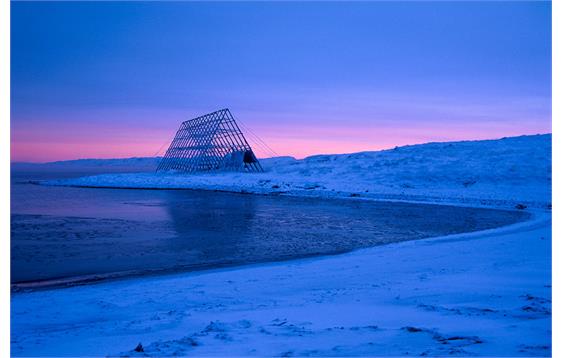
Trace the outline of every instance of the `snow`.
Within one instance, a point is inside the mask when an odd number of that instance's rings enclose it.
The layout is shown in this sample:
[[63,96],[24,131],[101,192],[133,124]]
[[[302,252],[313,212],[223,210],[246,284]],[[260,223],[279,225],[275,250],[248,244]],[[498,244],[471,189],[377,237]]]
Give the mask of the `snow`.
[[194,175],[149,172],[143,173],[108,174],[77,178],[46,181],[42,184],[98,187],[219,190],[224,191],[321,197],[349,197],[376,200],[399,200],[459,203],[473,205],[511,206],[519,203],[535,207],[548,207],[551,202],[551,134],[514,137],[495,140],[434,143],[401,147],[383,151],[333,155],[318,155],[299,160],[289,157],[261,159],[266,172],[255,174],[233,172],[207,173]]
[[39,172],[62,173],[68,174],[69,172],[94,174],[95,173],[139,172],[147,172],[155,170],[161,158],[159,157],[134,157],[132,158],[106,159],[85,159],[61,161],[44,163],[16,162],[11,163],[11,167],[12,171],[27,172]]
[[[72,288],[16,294],[12,298],[12,355],[17,356],[58,355],[87,356],[116,355],[210,355],[231,356],[252,355],[263,356],[316,355],[333,356],[356,355],[480,355],[489,356],[550,356],[551,338],[550,213],[536,211],[534,220],[490,231],[387,245],[336,256],[212,271],[126,280]],[[144,353],[132,351],[141,342]]]
[[[450,355],[461,356],[549,356],[551,351],[551,214],[549,209],[551,190],[551,135],[537,135],[486,141],[423,144],[385,151],[309,157],[303,160],[276,158],[263,161],[269,172],[254,175],[227,173],[207,175],[114,174],[47,182],[52,185],[71,185],[225,190],[272,194],[352,197],[363,199],[389,199],[452,202],[483,206],[529,204],[533,219],[493,230],[385,245],[334,256],[170,275],[139,278],[52,290],[14,293],[11,300],[12,356],[186,355],[259,356],[321,355],[326,356]],[[134,351],[141,342],[142,352]]]
[[15,162],[11,164],[17,168],[46,168],[51,169],[59,167],[87,168],[100,167],[133,167],[156,168],[158,163],[161,159],[161,157],[134,157],[130,158],[95,159],[93,158],[50,162],[44,163],[22,162]]

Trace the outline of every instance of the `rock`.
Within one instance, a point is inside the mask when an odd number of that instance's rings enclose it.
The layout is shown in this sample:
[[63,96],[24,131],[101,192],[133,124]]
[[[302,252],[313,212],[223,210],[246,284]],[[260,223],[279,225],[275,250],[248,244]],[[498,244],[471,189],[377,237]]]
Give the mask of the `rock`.
[[144,349],[141,343],[139,343],[134,350],[136,352],[144,352]]

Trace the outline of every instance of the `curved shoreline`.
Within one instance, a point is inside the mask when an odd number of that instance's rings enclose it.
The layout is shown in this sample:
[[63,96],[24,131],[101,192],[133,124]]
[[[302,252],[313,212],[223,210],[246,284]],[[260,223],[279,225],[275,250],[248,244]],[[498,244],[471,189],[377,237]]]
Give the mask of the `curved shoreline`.
[[371,192],[363,193],[339,191],[324,191],[311,189],[273,190],[261,190],[254,188],[244,188],[239,186],[227,187],[198,186],[194,185],[160,187],[156,186],[135,186],[103,184],[94,185],[73,183],[74,180],[90,177],[83,177],[74,179],[28,181],[31,184],[36,185],[94,189],[142,190],[198,191],[227,193],[247,195],[278,196],[332,200],[348,200],[407,203],[450,206],[512,210],[518,209],[518,205],[535,209],[551,209],[551,203],[544,201],[503,199],[455,196],[443,196],[419,194],[411,194],[381,193]]
[[[521,213],[521,219],[516,222],[482,230],[462,232],[443,236],[435,236],[409,239],[393,242],[376,244],[368,247],[361,247],[325,253],[294,254],[274,259],[251,261],[236,263],[225,262],[221,263],[202,263],[177,267],[154,269],[131,270],[75,276],[64,277],[33,281],[26,281],[11,284],[11,293],[24,293],[41,290],[47,290],[74,287],[108,282],[112,281],[134,279],[145,277],[154,277],[158,276],[183,274],[197,272],[207,272],[219,270],[240,269],[247,267],[258,266],[311,259],[320,259],[326,257],[333,257],[376,248],[382,246],[386,246],[415,241],[429,241],[455,237],[481,236],[487,233],[494,233],[499,230],[503,232],[511,228],[526,227],[536,220],[536,211]],[[518,212],[517,210],[507,210],[503,208],[475,207],[476,209]],[[455,206],[450,204],[436,203],[420,203],[424,205],[440,205]],[[333,198],[339,201],[343,198]]]
[[[132,355],[132,349],[141,341],[149,355],[172,355],[175,350],[183,349],[193,355],[241,355],[257,345],[248,342],[264,342],[259,355],[276,356],[289,338],[285,329],[304,327],[307,334],[297,339],[305,341],[298,352],[318,342],[314,340],[334,332],[348,354],[357,353],[353,348],[376,340],[378,346],[371,346],[371,355],[382,355],[397,342],[409,342],[416,348],[420,337],[432,332],[447,337],[477,337],[484,343],[469,346],[474,355],[496,356],[506,352],[514,356],[527,356],[520,346],[550,346],[551,309],[550,252],[550,212],[535,211],[531,220],[489,230],[410,241],[363,249],[339,255],[160,276],[135,278],[59,290],[43,291],[12,295],[13,328],[14,355],[31,356],[60,354],[59,346],[71,336],[75,344],[64,350],[67,355]],[[216,338],[211,327],[219,327],[233,339],[228,346]],[[29,344],[35,339],[42,339],[42,346]],[[525,311],[531,302],[537,311]],[[437,349],[442,344],[429,342]],[[54,321],[57,329],[49,329]],[[141,326],[151,330],[138,330]]]

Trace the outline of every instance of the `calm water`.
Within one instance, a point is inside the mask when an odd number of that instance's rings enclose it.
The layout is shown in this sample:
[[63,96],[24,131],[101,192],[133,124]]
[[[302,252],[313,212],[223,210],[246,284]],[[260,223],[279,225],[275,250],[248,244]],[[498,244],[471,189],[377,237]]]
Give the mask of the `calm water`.
[[83,281],[145,273],[199,269],[287,259],[314,255],[333,254],[381,244],[491,228],[513,223],[526,218],[527,214],[520,212],[400,203],[366,202],[343,200],[326,200],[260,196],[196,191],[130,190],[53,187],[28,184],[28,180],[85,175],[79,172],[49,173],[12,172],[11,281],[21,287]]

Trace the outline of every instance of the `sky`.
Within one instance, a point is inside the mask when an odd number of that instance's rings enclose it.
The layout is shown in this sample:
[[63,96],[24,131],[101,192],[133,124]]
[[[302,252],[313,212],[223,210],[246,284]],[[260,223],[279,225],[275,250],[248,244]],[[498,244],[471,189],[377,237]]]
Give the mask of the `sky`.
[[[11,2],[11,160],[39,162],[84,158],[108,158],[162,155],[182,121],[228,107],[239,121],[270,146],[276,154],[300,158],[314,154],[343,153],[390,148],[395,146],[436,141],[500,138],[506,136],[551,132],[551,4],[547,2],[365,2],[350,3],[316,2],[38,2]],[[258,156],[272,156],[248,134]]]

